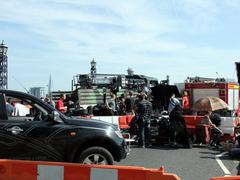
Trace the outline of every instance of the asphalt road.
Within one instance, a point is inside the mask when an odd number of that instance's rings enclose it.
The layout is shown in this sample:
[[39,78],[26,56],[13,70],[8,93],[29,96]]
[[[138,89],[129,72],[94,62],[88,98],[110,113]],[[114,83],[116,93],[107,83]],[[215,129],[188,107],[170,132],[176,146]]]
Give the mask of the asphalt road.
[[[209,180],[211,177],[215,177],[227,175],[226,170],[230,171],[231,175],[236,175],[237,171],[236,169],[238,162],[233,160],[229,158],[228,154],[225,154],[219,150],[206,148],[207,147],[195,147],[192,149],[174,149],[167,146],[153,146],[152,148],[148,148],[142,149],[132,145],[130,155],[125,159],[118,163],[119,165],[130,166],[142,166],[140,167],[159,169],[159,167],[164,166],[165,172],[177,174],[182,180]],[[222,162],[225,167],[225,171],[220,167],[219,162],[216,161],[216,156],[223,153],[224,155],[221,157],[219,157],[220,163]]]

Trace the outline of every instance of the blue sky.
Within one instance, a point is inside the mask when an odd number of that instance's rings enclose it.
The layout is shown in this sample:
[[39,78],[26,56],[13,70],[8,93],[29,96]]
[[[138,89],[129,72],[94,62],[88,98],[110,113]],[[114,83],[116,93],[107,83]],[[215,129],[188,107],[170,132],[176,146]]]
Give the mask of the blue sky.
[[136,74],[142,74],[152,76],[162,80],[169,74],[171,83],[182,82],[189,76],[217,77],[216,71],[221,77],[230,78],[236,78],[235,66],[234,62],[240,61],[240,0],[133,0],[129,1],[109,0],[21,0],[0,0],[0,39],[4,39],[9,47],[8,53],[9,73],[9,89],[25,91],[15,79],[22,83],[27,89],[36,86],[46,87],[50,73],[52,77],[54,90],[70,90],[72,77],[77,74],[89,73],[91,59],[95,58],[97,62],[97,73],[125,73],[128,67],[132,68]]

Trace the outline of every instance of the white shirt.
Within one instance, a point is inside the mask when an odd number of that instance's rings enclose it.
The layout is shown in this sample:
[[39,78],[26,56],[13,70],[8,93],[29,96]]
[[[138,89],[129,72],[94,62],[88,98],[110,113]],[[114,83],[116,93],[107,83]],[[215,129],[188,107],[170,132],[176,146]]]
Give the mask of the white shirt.
[[15,116],[27,116],[25,115],[30,114],[30,112],[29,108],[28,108],[25,106],[19,103],[16,103],[15,106],[15,110],[16,108],[15,112]]

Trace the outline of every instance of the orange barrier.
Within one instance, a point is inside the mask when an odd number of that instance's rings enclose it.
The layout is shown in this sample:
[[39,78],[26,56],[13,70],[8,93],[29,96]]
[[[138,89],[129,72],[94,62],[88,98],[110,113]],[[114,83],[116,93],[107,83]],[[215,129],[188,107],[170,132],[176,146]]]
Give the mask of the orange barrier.
[[132,115],[128,115],[124,116],[120,116],[118,117],[119,119],[119,125],[120,129],[126,129],[130,128],[129,125],[134,118],[134,116]]
[[225,177],[214,177],[209,180],[239,180],[240,178],[239,176],[227,176]]
[[196,116],[196,124],[199,124],[202,120],[204,117],[205,116]]
[[133,115],[127,115],[127,121],[128,125],[131,123],[135,116]]
[[126,129],[130,128],[128,124],[127,117],[128,116],[120,116],[118,117],[119,125],[120,129]]
[[209,126],[205,125],[200,125],[200,123],[204,116],[185,115],[184,115],[183,117],[185,121],[186,127],[189,133],[196,136],[197,139],[195,140],[199,143],[203,143],[205,144],[208,143],[210,140],[210,130]]
[[200,116],[188,115],[184,115],[183,117],[185,121],[187,128],[196,128],[196,126],[200,123],[204,116]]
[[183,117],[185,121],[185,123],[188,129],[189,128],[195,128],[196,126],[196,116],[184,115]]
[[93,116],[78,116],[81,118],[91,119]]
[[89,118],[89,119],[93,118],[93,119],[95,118],[101,120],[105,121],[104,120],[104,118],[107,117],[117,117],[118,119],[118,125],[120,129],[128,129],[129,127],[129,125],[134,118],[134,115],[127,115],[123,116],[79,116],[82,118]]
[[94,116],[89,116],[91,115],[87,116],[82,116],[80,117],[85,118],[89,119],[93,117]]
[[98,179],[107,180],[168,180],[181,180],[176,174],[165,173],[163,168],[158,169],[148,169],[141,167],[107,166],[89,165],[85,165],[70,163],[45,162],[31,161],[7,160],[0,160],[0,180],[13,180],[17,179],[32,180],[50,180],[54,179],[61,180],[100,180]]

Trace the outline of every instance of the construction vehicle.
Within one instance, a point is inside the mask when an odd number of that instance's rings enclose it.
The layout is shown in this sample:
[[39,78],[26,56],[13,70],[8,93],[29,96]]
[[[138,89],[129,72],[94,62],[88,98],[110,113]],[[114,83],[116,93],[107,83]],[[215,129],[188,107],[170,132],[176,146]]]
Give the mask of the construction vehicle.
[[[127,69],[128,75],[122,74],[96,74],[96,62],[93,60],[91,64],[90,74],[78,74],[73,77],[72,84],[72,92],[66,92],[68,95],[67,101],[72,101],[72,110],[79,112],[74,115],[80,115],[89,114],[88,110],[92,107],[101,104],[105,104],[110,98],[110,93],[114,93],[118,97],[123,94],[126,95],[131,90],[135,95],[139,92],[143,92],[150,93],[152,87],[158,86],[158,79],[142,75],[138,75],[133,73],[132,69]],[[58,91],[59,92],[52,92],[53,99],[56,101],[62,92]]]
[[126,75],[98,74],[93,82],[92,81],[88,75],[78,75],[74,77],[74,85],[73,83],[74,88],[73,90],[74,94],[76,94],[78,99],[79,99],[80,106],[92,105],[100,103],[103,103],[103,95],[106,94],[108,99],[109,97],[110,92],[112,92],[119,95],[121,94],[125,94],[126,92],[130,90],[136,92],[148,91],[150,87],[157,85],[157,79],[141,75],[131,75],[133,76]]

